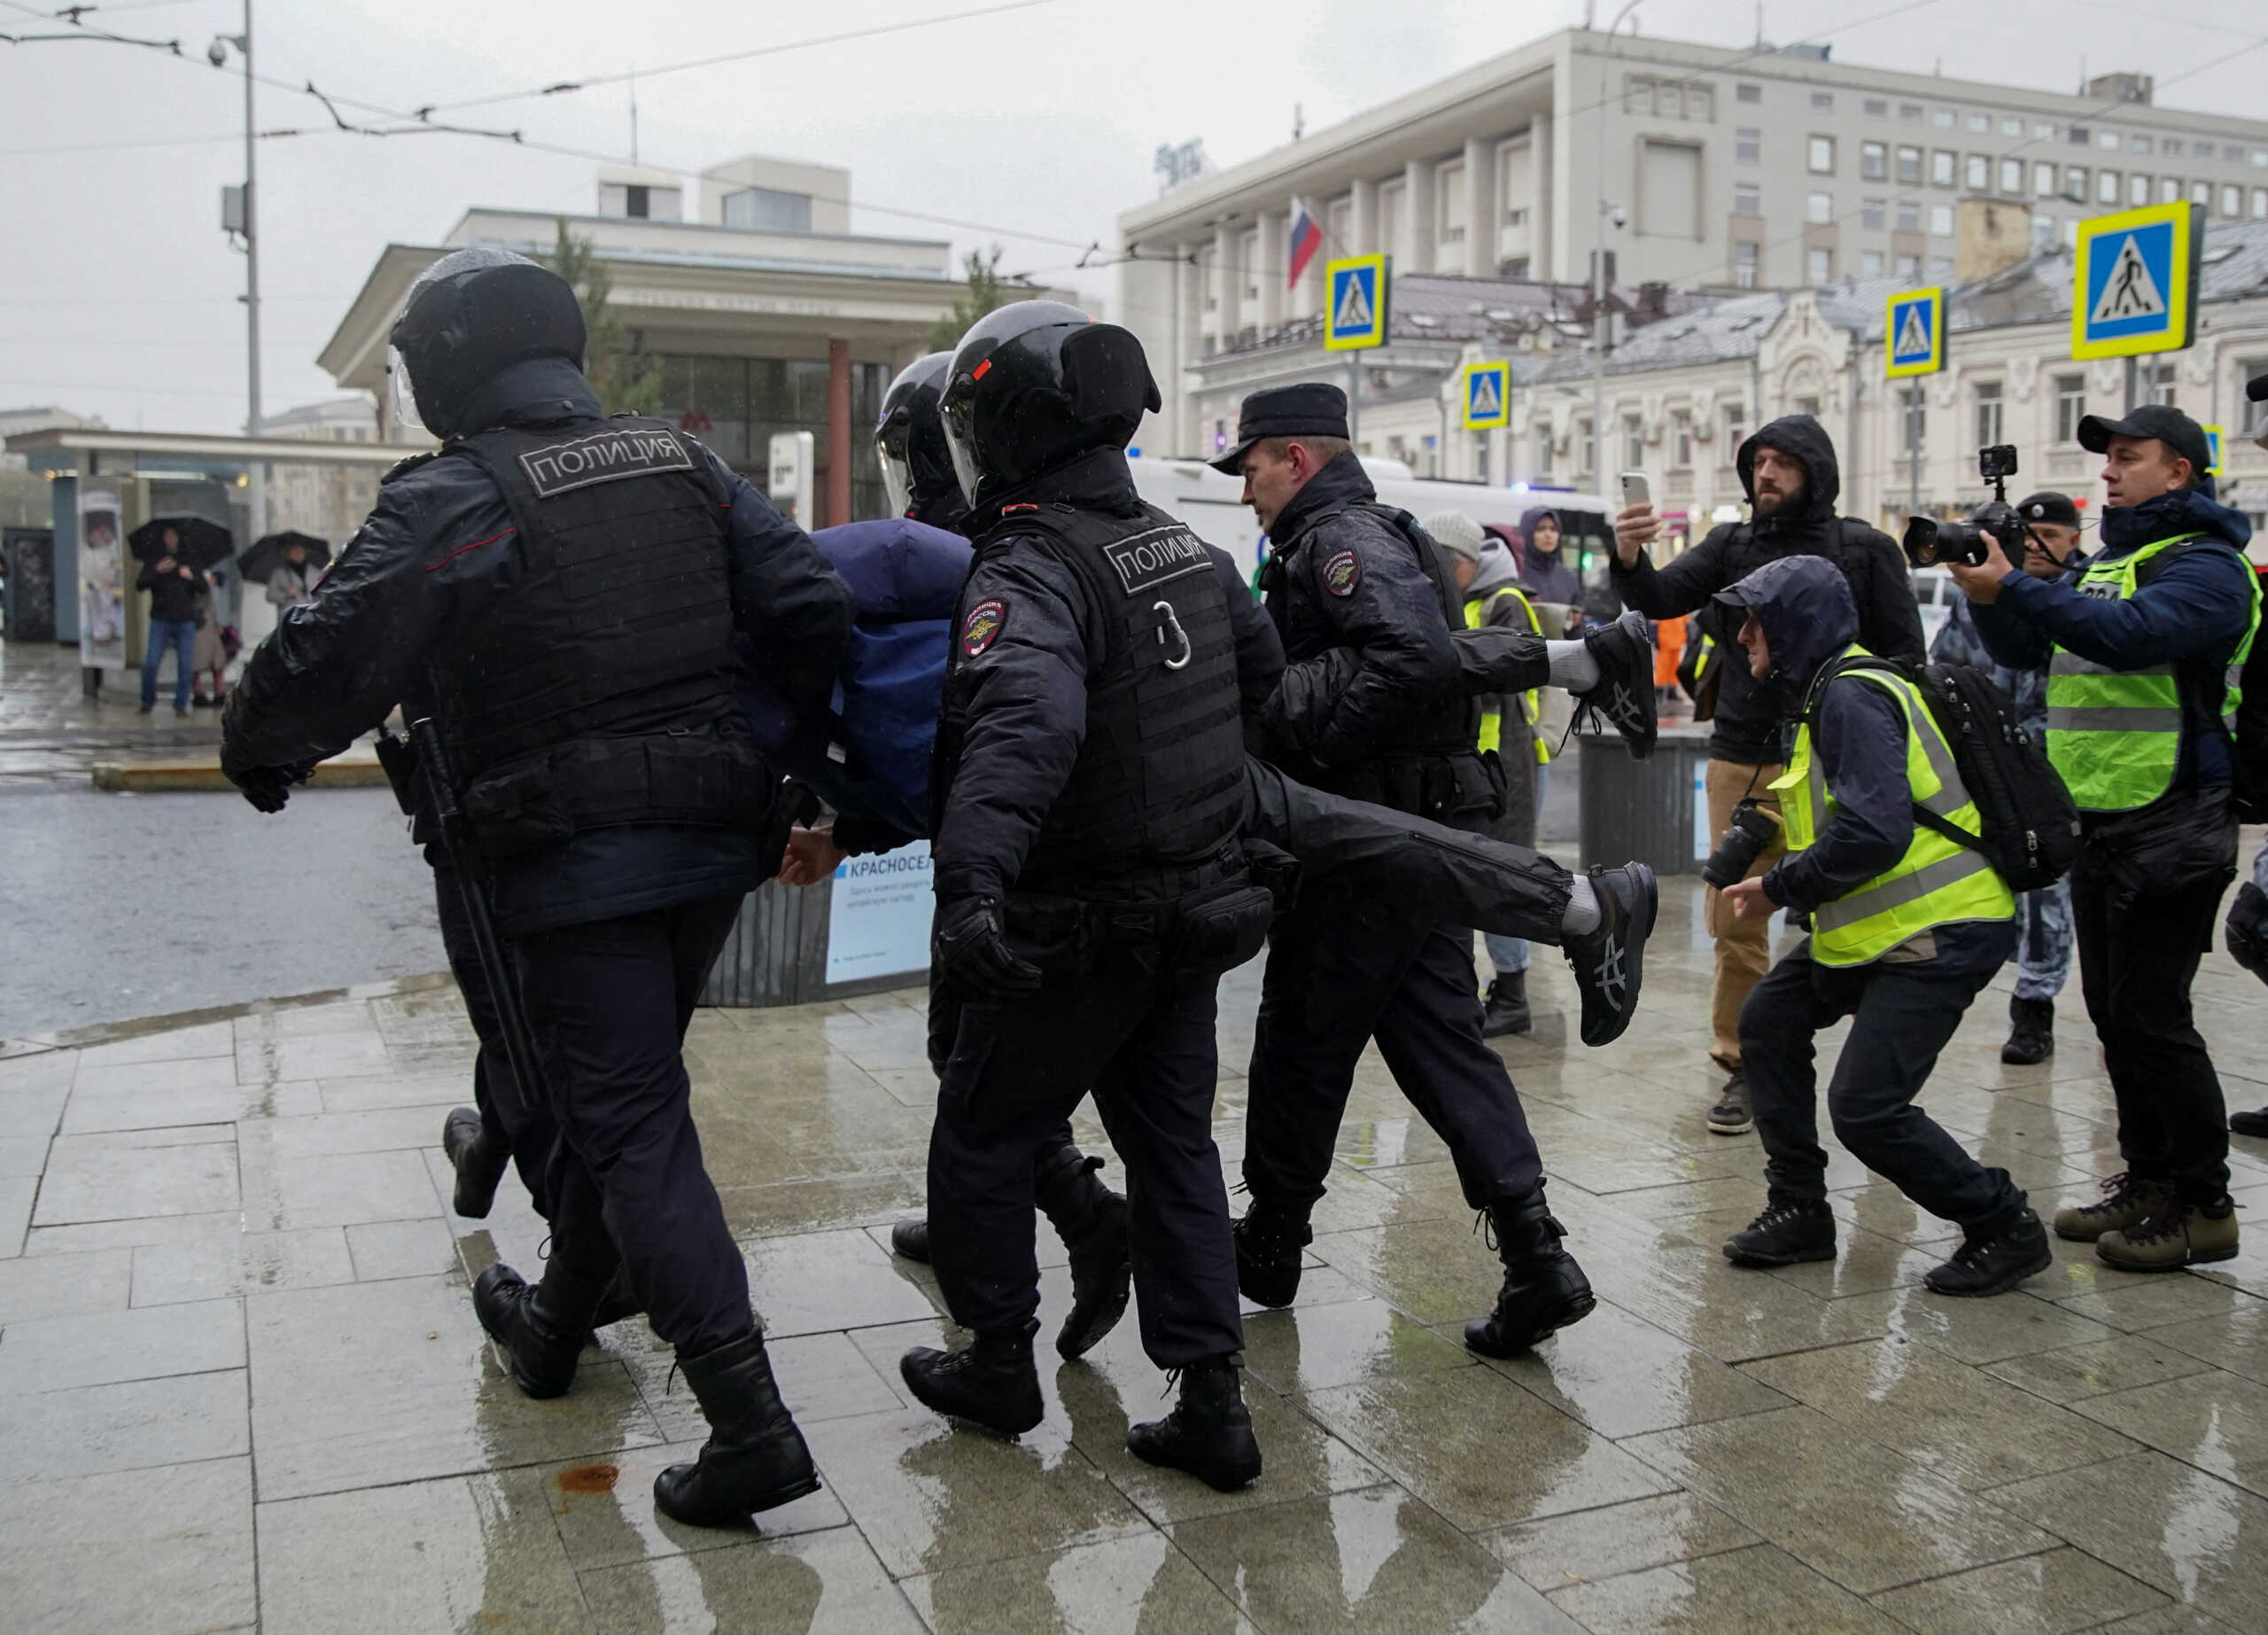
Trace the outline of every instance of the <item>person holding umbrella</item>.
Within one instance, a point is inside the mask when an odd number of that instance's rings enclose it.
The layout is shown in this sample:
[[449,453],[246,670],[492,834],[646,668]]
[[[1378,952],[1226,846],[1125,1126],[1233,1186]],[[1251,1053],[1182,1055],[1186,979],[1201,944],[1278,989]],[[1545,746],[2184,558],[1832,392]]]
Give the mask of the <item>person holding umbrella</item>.
[[168,648],[176,653],[173,712],[178,717],[188,717],[191,689],[193,653],[200,597],[210,590],[206,574],[185,559],[178,529],[168,524],[160,532],[156,559],[145,562],[136,580],[137,588],[151,591],[151,598],[148,638],[141,673],[140,713],[150,714],[154,709],[158,673]]
[[280,611],[307,603],[330,557],[330,549],[325,541],[302,533],[289,531],[261,537],[245,556],[241,566],[246,583],[265,583],[268,601]]

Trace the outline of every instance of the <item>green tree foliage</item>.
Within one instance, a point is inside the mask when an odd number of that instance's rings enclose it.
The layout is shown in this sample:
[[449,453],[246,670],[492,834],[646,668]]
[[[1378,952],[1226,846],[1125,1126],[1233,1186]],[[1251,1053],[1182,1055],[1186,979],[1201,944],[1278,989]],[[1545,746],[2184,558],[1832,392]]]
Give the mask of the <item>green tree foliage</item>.
[[661,359],[630,350],[622,318],[610,306],[611,270],[595,253],[592,240],[571,233],[563,217],[557,222],[555,245],[548,264],[573,287],[581,306],[586,328],[586,373],[605,414],[627,413],[652,415],[661,404]]
[[967,285],[949,313],[934,322],[927,337],[929,351],[951,350],[975,322],[1021,293],[998,273],[1002,249],[996,244],[987,252],[972,251],[964,258]]

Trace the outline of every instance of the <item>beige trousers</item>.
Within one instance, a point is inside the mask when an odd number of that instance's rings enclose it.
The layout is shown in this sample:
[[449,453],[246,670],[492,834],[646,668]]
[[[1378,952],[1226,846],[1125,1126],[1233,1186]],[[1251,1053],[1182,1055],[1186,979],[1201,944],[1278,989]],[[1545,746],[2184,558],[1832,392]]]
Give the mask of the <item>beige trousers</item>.
[[[1728,1072],[1740,1066],[1739,1016],[1745,999],[1770,965],[1770,919],[1736,918],[1722,902],[1720,891],[1705,887],[1705,924],[1715,945],[1712,1057]],[[1728,826],[1733,807],[1744,796],[1752,796],[1776,814],[1780,804],[1768,787],[1784,770],[1779,766],[1755,767],[1713,759],[1706,767],[1705,785],[1712,845]],[[1775,839],[1749,868],[1748,877],[1759,876],[1784,853],[1784,845]]]

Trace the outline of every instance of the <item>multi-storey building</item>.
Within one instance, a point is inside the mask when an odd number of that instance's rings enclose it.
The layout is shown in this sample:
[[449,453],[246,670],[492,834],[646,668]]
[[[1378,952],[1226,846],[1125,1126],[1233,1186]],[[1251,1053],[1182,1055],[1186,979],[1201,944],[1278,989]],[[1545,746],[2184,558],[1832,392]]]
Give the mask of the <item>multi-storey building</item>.
[[[1164,409],[1143,437],[1157,453],[1200,454],[1209,446],[1205,360],[1244,349],[1321,309],[1323,261],[1336,255],[1389,253],[1399,273],[1585,283],[1597,247],[1612,253],[1619,284],[1740,289],[1814,287],[1852,279],[1950,280],[1960,200],[1979,197],[2026,203],[2041,247],[2064,242],[2078,220],[2133,204],[2193,199],[2216,221],[2268,219],[2268,122],[2158,107],[2147,75],[2109,74],[2070,96],[1837,63],[1822,46],[1739,51],[1570,28],[1552,35],[1239,165],[1199,177],[1122,214],[1118,314],[1157,362]],[[1323,227],[1324,248],[1295,286],[1285,275],[1289,221],[1301,206]],[[1344,367],[1316,353],[1316,378]]]

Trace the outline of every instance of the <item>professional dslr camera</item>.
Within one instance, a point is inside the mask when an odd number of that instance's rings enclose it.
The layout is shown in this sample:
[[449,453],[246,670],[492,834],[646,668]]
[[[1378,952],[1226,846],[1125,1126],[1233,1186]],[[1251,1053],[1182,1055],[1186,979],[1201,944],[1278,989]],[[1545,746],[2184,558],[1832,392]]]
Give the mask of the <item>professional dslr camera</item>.
[[1902,538],[1903,550],[1916,569],[1950,563],[1977,567],[1984,562],[1988,554],[1987,535],[1998,541],[2009,562],[2019,562],[2022,557],[2027,526],[2006,500],[2006,480],[2018,472],[2016,447],[2000,444],[1979,450],[1980,474],[1993,487],[1994,495],[1968,521],[1938,522],[1922,516],[1910,517]]

